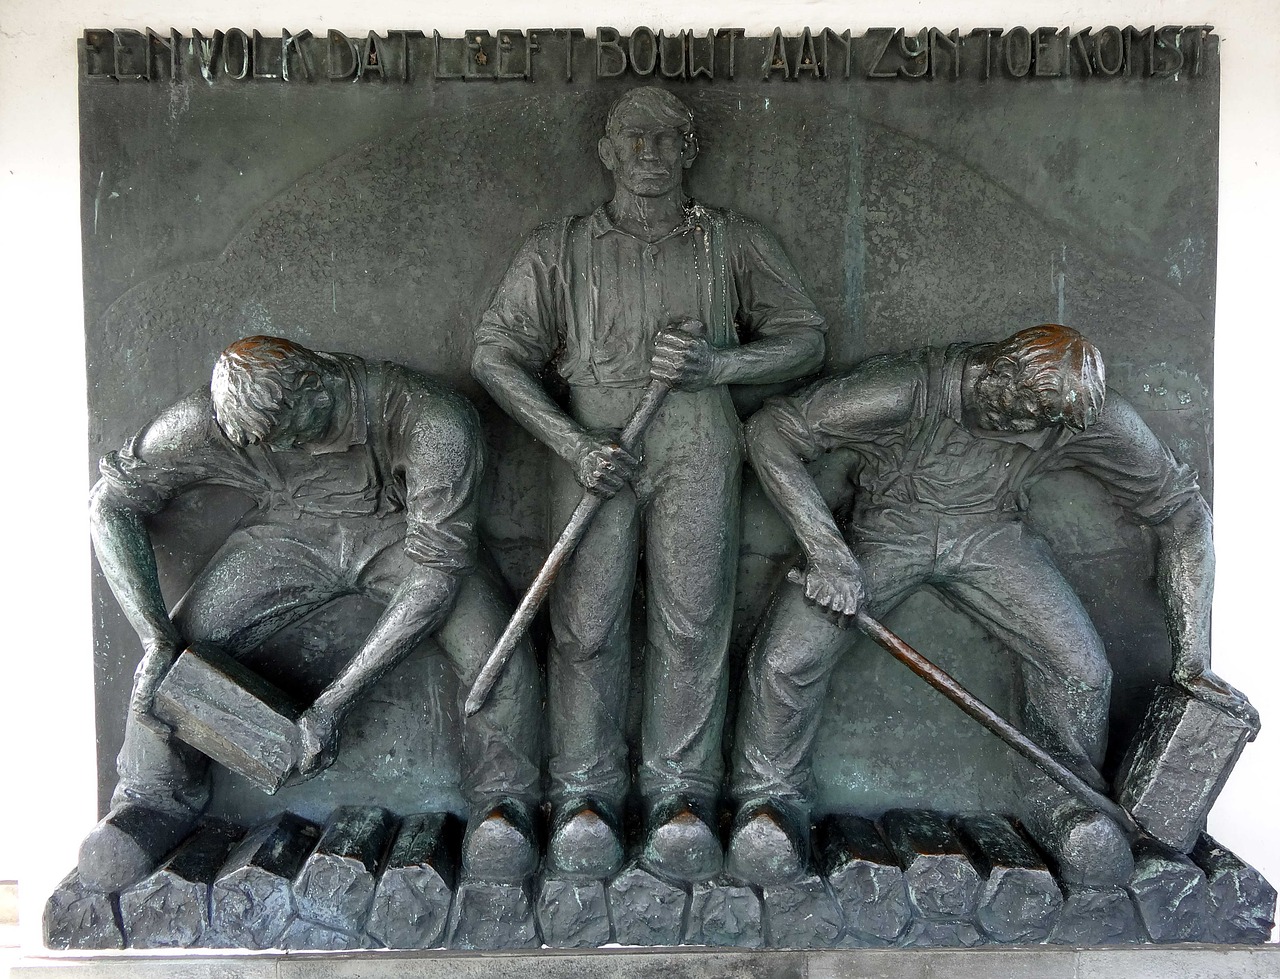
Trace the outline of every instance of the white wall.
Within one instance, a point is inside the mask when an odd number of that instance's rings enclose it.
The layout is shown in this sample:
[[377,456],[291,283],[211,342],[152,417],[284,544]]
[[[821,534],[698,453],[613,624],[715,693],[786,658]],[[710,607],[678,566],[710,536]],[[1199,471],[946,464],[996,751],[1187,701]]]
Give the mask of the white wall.
[[206,0],[141,0],[109,6],[98,0],[4,0],[0,7],[0,204],[4,334],[10,338],[2,405],[6,434],[3,492],[3,670],[0,681],[0,879],[21,879],[25,945],[39,946],[39,916],[44,898],[75,860],[77,842],[95,820],[95,777],[87,531],[84,518],[86,418],[81,298],[75,41],[85,27],[298,29],[362,31],[410,26],[455,35],[466,29],[555,25],[620,27],[742,26],[751,34],[804,27],[924,27],[1215,24],[1222,42],[1223,115],[1217,332],[1215,500],[1218,560],[1214,640],[1218,671],[1249,693],[1264,717],[1264,732],[1247,750],[1211,819],[1210,831],[1280,884],[1280,670],[1275,663],[1275,617],[1280,608],[1271,570],[1280,541],[1272,508],[1277,466],[1269,446],[1269,361],[1276,353],[1274,288],[1278,252],[1270,234],[1280,226],[1280,9],[1275,0],[1136,0],[1123,4],[1101,0],[876,0],[872,2],[707,0],[692,6],[685,0],[554,0],[536,5],[478,0],[464,5],[385,2]]

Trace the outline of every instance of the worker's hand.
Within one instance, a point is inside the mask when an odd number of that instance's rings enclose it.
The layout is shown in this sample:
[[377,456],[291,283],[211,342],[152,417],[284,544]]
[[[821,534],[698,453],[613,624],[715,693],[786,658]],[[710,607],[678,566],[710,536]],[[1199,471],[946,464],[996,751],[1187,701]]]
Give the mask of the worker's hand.
[[1196,699],[1219,708],[1241,721],[1256,732],[1260,726],[1260,717],[1257,710],[1243,693],[1210,670],[1204,669],[1175,667],[1171,677],[1174,683]]
[[614,495],[633,478],[640,461],[620,446],[615,433],[588,433],[579,445],[574,465],[576,478],[579,484],[589,491],[607,499]]
[[811,562],[804,573],[794,570],[788,576],[790,581],[803,586],[806,600],[828,615],[841,626],[847,626],[859,610],[866,598],[866,585],[861,567],[851,556]]
[[667,384],[675,390],[698,391],[718,383],[723,353],[709,343],[705,337],[705,328],[700,321],[687,320],[661,329],[656,336],[650,374],[651,378]]
[[175,640],[163,639],[144,642],[144,654],[135,671],[130,701],[130,710],[151,725],[157,723],[152,714],[156,692],[162,680],[180,651],[180,644]]
[[288,780],[290,784],[309,779],[332,765],[337,755],[338,746],[337,731],[338,719],[332,712],[324,708],[312,707],[303,713],[296,723],[297,732],[294,746],[295,774]]

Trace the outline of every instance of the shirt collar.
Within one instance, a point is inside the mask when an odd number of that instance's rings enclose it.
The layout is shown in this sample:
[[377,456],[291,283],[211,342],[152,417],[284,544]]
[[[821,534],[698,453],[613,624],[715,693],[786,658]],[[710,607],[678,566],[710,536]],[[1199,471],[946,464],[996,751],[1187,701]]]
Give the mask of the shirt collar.
[[316,455],[344,452],[357,445],[366,444],[368,437],[368,423],[366,405],[366,390],[364,365],[354,358],[337,355],[318,353],[318,355],[333,364],[347,382],[349,413],[346,424],[332,439],[311,449],[311,454]]
[[598,239],[612,232],[649,244],[656,245],[670,238],[693,231],[694,224],[693,219],[698,207],[692,199],[685,199],[682,210],[683,214],[683,222],[661,238],[651,243],[630,234],[616,225],[610,217],[605,203],[600,204],[589,217],[589,231],[593,239]]

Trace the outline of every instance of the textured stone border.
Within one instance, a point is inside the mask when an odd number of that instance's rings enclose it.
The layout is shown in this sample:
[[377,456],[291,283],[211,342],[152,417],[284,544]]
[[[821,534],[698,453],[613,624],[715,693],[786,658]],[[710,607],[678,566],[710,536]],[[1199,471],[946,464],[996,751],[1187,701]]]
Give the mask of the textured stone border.
[[613,950],[470,953],[439,951],[417,952],[201,954],[64,954],[23,957],[12,966],[11,977],[45,979],[59,975],[82,979],[393,979],[657,979],[912,979],[941,979],[954,976],[993,977],[1000,979],[1167,979],[1176,975],[1196,979],[1273,979],[1280,974],[1280,945],[1259,946],[1198,946],[1077,949],[1048,947],[906,950],[789,951]]
[[[215,819],[200,824],[154,872],[119,893],[106,894],[75,870],[54,890],[43,915],[45,947],[59,950],[216,949],[359,950],[364,948],[495,950],[681,946],[751,949],[919,948],[1056,945],[1093,948],[1136,942],[1262,944],[1275,926],[1276,890],[1255,870],[1203,834],[1189,858],[1147,840],[1137,846],[1133,873],[1124,889],[1059,886],[1027,837],[1005,816],[948,818],[925,811],[891,810],[877,823],[854,815],[830,815],[817,826],[817,872],[797,882],[753,887],[727,876],[679,888],[634,865],[609,882],[545,878],[512,884],[456,879],[462,826],[447,813],[416,814],[401,821],[381,807],[345,806],[335,809],[325,829],[285,812],[247,833]],[[125,823],[131,806],[108,814],[99,829]]]

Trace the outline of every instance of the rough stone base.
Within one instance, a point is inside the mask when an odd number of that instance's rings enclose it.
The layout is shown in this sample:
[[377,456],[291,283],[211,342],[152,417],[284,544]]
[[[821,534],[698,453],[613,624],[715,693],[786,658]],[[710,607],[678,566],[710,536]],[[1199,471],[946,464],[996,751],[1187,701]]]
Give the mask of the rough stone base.
[[[879,823],[842,817],[818,829],[817,869],[800,882],[756,887],[727,876],[691,886],[663,880],[634,865],[610,881],[530,880],[521,885],[456,879],[458,839],[432,836],[422,854],[386,852],[400,822],[384,810],[345,806],[321,837],[317,826],[286,814],[253,831],[230,855],[197,874],[180,861],[170,861],[169,877],[199,886],[154,888],[152,877],[122,895],[97,893],[74,873],[64,880],[46,905],[45,940],[51,948],[88,950],[175,945],[328,950],[442,945],[458,951],[593,947],[609,944],[795,949],[973,947],[1043,941],[1062,946],[1118,945],[1131,942],[1266,941],[1274,920],[1276,893],[1256,871],[1205,836],[1189,858],[1149,841],[1137,846],[1135,872],[1123,888],[1063,887],[1007,819],[951,821],[937,814],[896,811]],[[142,915],[138,908],[157,895],[165,918]],[[406,818],[404,825],[436,826],[432,813]],[[194,908],[179,907],[189,889]],[[130,913],[122,930],[121,905]]]

